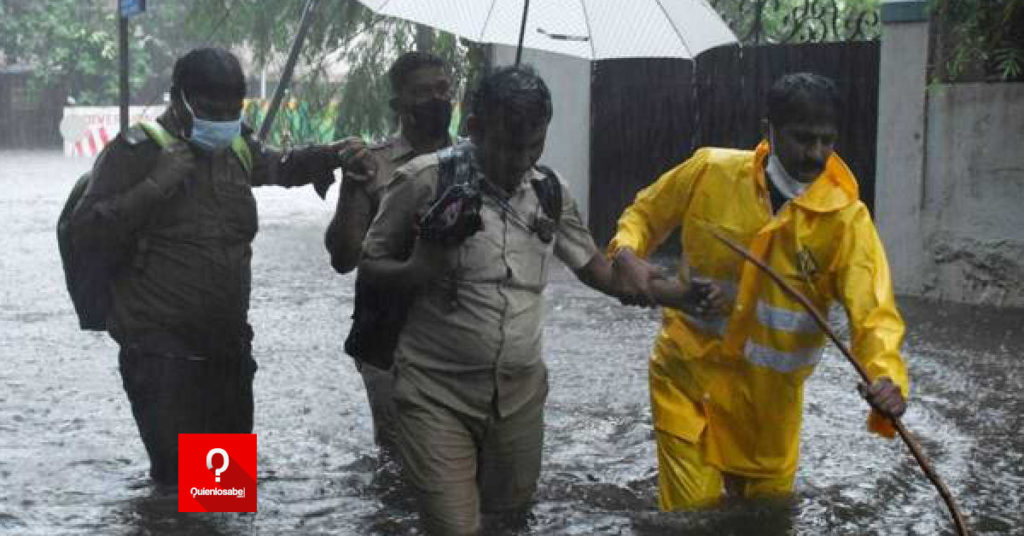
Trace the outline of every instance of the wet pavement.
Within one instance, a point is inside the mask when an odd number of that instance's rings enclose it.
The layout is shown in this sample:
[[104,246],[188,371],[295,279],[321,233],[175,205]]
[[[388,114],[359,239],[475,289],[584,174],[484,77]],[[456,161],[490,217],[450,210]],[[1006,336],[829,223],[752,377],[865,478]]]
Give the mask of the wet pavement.
[[[178,514],[175,498],[159,494],[147,482],[148,463],[117,373],[116,347],[105,335],[79,331],[64,286],[53,228],[67,191],[90,162],[42,152],[0,152],[0,463],[0,534],[416,534],[414,505],[394,474],[377,470],[363,383],[342,350],[351,307],[353,277],[334,275],[320,243],[335,201],[322,202],[309,190],[264,189],[258,192],[262,228],[254,246],[251,322],[256,330],[256,431],[259,437],[258,514]],[[801,461],[794,497],[779,503],[729,503],[705,512],[662,514],[655,509],[656,465],[648,402],[645,360],[659,322],[656,312],[625,308],[576,282],[562,269],[549,284],[545,351],[551,377],[543,471],[527,534],[951,534],[943,503],[900,442],[877,439],[864,430],[865,406],[854,390],[856,375],[831,348],[807,385]],[[911,329],[906,348],[914,386],[906,421],[957,497],[976,534],[1024,534],[1024,313],[900,300]]]

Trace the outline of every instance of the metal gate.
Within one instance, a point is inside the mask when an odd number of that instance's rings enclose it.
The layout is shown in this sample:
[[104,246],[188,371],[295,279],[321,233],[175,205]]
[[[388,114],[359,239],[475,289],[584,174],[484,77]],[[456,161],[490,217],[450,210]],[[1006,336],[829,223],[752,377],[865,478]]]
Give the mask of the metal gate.
[[799,0],[796,7],[780,13],[779,0],[712,0],[745,44],[707,51],[695,62],[667,59],[606,60],[593,63],[591,93],[591,168],[589,225],[599,243],[606,243],[614,233],[617,218],[632,201],[637,191],[655,180],[662,173],[686,159],[694,149],[703,146],[753,148],[760,139],[759,123],[765,112],[764,97],[773,80],[787,72],[810,71],[831,77],[839,87],[843,107],[837,150],[860,181],[861,198],[873,209],[874,197],[879,53],[877,12],[844,13],[834,0]]

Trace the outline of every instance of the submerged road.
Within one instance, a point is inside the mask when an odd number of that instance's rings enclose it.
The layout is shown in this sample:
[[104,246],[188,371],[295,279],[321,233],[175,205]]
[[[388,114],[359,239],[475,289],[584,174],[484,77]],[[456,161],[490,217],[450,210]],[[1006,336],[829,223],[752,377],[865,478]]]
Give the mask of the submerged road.
[[[254,353],[260,367],[255,380],[256,423],[259,445],[258,514],[177,514],[176,498],[158,495],[147,483],[148,462],[117,372],[116,347],[104,334],[80,332],[65,290],[55,238],[55,221],[72,183],[91,163],[50,152],[0,152],[0,534],[416,534],[414,504],[393,473],[377,470],[363,383],[342,348],[352,304],[353,276],[338,277],[329,267],[321,236],[334,208],[335,188],[325,204],[308,188],[294,191],[272,188],[258,190],[261,229],[254,246],[251,322],[256,330]],[[647,392],[646,358],[660,319],[657,312],[626,308],[580,285],[564,269],[554,271],[548,290],[545,353],[551,377],[542,478],[527,534],[892,534],[925,535],[952,533],[944,506],[901,442],[878,439],[865,430],[866,407],[854,388],[857,376],[832,348],[806,386],[802,451],[795,496],[781,503],[730,503],[705,512],[662,514],[655,509],[656,465]],[[914,387],[904,423],[915,433],[958,499],[976,535],[1024,533],[1024,313],[900,300],[910,328],[906,349]]]

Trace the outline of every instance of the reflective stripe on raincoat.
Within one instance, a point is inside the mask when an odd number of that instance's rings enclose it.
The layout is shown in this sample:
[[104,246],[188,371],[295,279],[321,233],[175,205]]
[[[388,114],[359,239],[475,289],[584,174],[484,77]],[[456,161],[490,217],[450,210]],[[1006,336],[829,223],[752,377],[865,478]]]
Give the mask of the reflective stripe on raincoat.
[[[666,308],[650,365],[652,406],[655,428],[696,443],[705,431],[706,460],[722,470],[752,477],[772,477],[796,470],[804,381],[820,359],[827,339],[804,309],[753,266],[711,236],[713,228],[746,245],[826,313],[831,302],[840,302],[849,317],[853,352],[873,379],[887,375],[908,396],[909,378],[899,351],[905,327],[895,305],[886,257],[867,208],[858,198],[858,185],[844,162],[833,152],[821,176],[799,197],[786,203],[773,218],[762,165],[770,147],[763,141],[754,152],[706,147],[641,191],[621,218],[609,252],[628,246],[641,256],[648,256],[676,227],[681,227],[682,256],[679,276],[708,278],[719,284],[733,302],[731,315],[698,319]],[[892,438],[890,422],[872,412],[867,422],[870,430]]]

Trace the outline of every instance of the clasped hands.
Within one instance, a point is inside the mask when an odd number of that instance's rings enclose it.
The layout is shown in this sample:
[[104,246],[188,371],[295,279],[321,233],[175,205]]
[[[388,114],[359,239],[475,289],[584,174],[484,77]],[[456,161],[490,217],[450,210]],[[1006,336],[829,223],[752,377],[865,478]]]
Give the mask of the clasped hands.
[[613,272],[621,304],[648,307],[663,306],[681,310],[692,315],[704,317],[727,313],[730,305],[727,296],[718,285],[704,279],[694,278],[685,283],[674,277],[666,274],[659,268],[639,257],[630,248],[623,248],[617,252],[613,258]]

